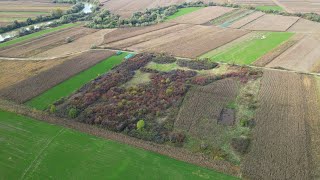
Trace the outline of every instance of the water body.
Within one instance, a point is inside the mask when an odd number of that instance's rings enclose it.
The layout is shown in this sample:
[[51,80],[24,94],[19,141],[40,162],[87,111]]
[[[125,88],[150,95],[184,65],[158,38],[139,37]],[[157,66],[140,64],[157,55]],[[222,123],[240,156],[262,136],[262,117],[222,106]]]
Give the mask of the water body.
[[[39,29],[41,27],[50,25],[53,22],[51,21],[47,22],[45,22],[32,25],[24,27],[11,31],[6,33],[0,34],[0,43],[8,39],[15,37],[19,35],[19,31],[23,28],[26,28],[24,29],[29,30],[31,26],[35,27],[33,28],[35,29]],[[92,13],[92,8],[94,5],[90,3],[83,3],[84,5],[84,9],[81,11],[87,14]]]

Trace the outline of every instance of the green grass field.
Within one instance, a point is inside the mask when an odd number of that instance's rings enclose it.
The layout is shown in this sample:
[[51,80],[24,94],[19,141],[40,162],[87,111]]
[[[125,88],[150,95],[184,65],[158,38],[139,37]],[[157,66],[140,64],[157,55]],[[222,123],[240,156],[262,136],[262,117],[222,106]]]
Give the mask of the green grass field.
[[31,34],[16,38],[12,40],[2,43],[0,43],[0,48],[4,47],[18,43],[23,42],[29,40],[33,38],[36,38],[47,34],[50,33],[61,30],[63,29],[72,27],[80,25],[77,23],[69,23],[71,24],[66,24],[56,27],[39,31]]
[[99,138],[83,133],[69,129],[39,121],[26,117],[0,110],[0,169],[1,179],[142,179],[171,179],[180,180],[206,179],[227,180],[236,178],[180,161],[175,160],[171,158],[116,142]]
[[192,12],[196,11],[203,8],[204,7],[190,7],[186,8],[183,8],[178,10],[178,12],[177,12],[172,15],[167,17],[166,20],[167,21],[174,19],[180,16],[185,15]]
[[275,11],[283,11],[283,8],[279,6],[257,6],[256,8],[257,10],[266,11],[272,10]]
[[56,101],[63,97],[65,97],[71,94],[77,90],[90,81],[97,77],[101,74],[103,74],[122,62],[124,58],[128,53],[123,53],[120,55],[115,55],[106,59],[86,70],[74,76],[52,88],[40,95],[34,98],[27,102],[26,101],[26,105],[27,105],[40,110],[44,110],[49,107],[48,106],[52,104]]
[[262,56],[275,48],[290,38],[294,33],[282,32],[258,32],[249,34],[250,37],[243,41],[231,42],[231,45],[228,44],[219,48],[209,52],[199,57],[201,58],[208,58],[214,61],[221,62],[233,63],[238,64],[250,64]]

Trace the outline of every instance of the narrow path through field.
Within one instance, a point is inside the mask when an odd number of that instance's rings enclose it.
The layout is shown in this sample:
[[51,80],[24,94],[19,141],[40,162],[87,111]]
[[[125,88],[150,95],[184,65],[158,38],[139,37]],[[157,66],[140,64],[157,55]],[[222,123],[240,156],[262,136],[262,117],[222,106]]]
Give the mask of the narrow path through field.
[[62,133],[66,130],[63,128],[61,128],[61,129],[57,134],[47,141],[47,143],[42,147],[44,148],[41,148],[39,152],[35,158],[30,164],[27,168],[23,173],[20,179],[25,179],[25,176],[28,175],[29,171],[31,170],[32,173],[32,168],[36,168],[34,166],[38,164],[40,159],[44,152],[50,145],[59,135],[64,134]]

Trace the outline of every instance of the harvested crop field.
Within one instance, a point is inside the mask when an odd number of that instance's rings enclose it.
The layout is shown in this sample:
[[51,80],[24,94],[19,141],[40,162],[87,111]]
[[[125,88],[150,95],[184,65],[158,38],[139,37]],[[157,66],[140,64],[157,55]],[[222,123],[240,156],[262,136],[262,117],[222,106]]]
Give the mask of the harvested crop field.
[[261,12],[255,12],[238,20],[234,22],[230,25],[227,27],[233,28],[237,28],[237,29],[242,27],[259,18],[265,14]]
[[[170,158],[169,157],[117,142],[100,138],[67,128],[42,122],[31,118],[0,110],[0,130],[2,145],[0,156],[1,162],[0,166],[1,176],[5,179],[41,179],[44,177],[50,177],[56,179],[80,179],[102,179],[106,177],[111,177],[115,179],[149,179],[157,174],[158,177],[168,179],[172,178],[193,179],[217,179],[230,180],[236,178],[197,166]],[[112,168],[109,164],[112,163]],[[142,170],[145,173],[141,174]]]
[[282,32],[252,32],[236,40],[219,48],[209,52],[199,57],[202,58],[208,58],[214,61],[220,62],[224,62],[240,64],[250,64],[265,54],[277,47],[282,43],[289,39],[294,33]]
[[231,0],[231,2],[235,4],[250,5],[274,5],[276,4],[272,1],[274,0]]
[[38,74],[43,71],[47,70],[65,61],[65,59],[53,59],[55,60],[41,61],[16,61],[0,60],[0,89],[6,88],[12,85],[20,82],[32,76],[34,76]]
[[60,31],[29,41],[17,45],[6,47],[2,50],[0,50],[0,56],[7,57],[30,57],[58,46],[62,45],[67,43],[65,39],[69,37],[74,40],[75,40],[83,36],[97,31],[98,30],[81,27],[75,27],[71,28]]
[[124,39],[120,41],[112,42],[106,45],[106,47],[110,47],[118,49],[124,49],[131,46],[148,41],[152,41],[152,40],[157,38],[161,38],[166,35],[172,33],[177,32],[181,30],[186,29],[192,26],[193,25],[185,24],[180,24],[172,26],[165,28],[164,28],[154,31],[149,32],[139,35],[125,39]]
[[210,22],[210,24],[217,25],[219,25],[219,27],[227,27],[233,23],[234,22],[254,13],[254,11],[253,10],[241,9],[236,9],[230,12],[226,13],[223,15],[217,18],[216,18]]
[[319,33],[320,31],[320,23],[311,21],[304,19],[300,18],[297,23],[296,23],[291,27],[287,30],[290,32],[305,33]]
[[215,7],[207,7],[179,17],[171,21],[172,22],[187,24],[203,24],[208,22],[224,14],[232,11],[233,10],[235,9],[231,8],[217,6],[213,6]]
[[320,72],[319,66],[320,62],[320,39],[319,35],[315,35],[309,34],[311,35],[305,35],[305,37],[293,46],[276,58],[266,66],[269,67],[280,67],[293,70],[307,72]]
[[242,29],[252,30],[267,31],[286,31],[300,19],[297,17],[287,16],[275,15],[269,14],[267,14],[263,16],[242,27]]
[[113,52],[107,51],[102,51],[92,50],[94,51],[89,51],[65,61],[65,62],[45,71],[43,71],[37,75],[24,80],[19,83],[8,88],[0,90],[0,95],[5,98],[13,100],[19,102],[24,102],[38,95],[69,78],[90,67],[105,59],[113,54]]
[[72,54],[83,52],[89,50],[93,47],[101,44],[105,35],[115,30],[116,29],[103,29],[84,36],[77,39],[69,43],[58,46],[47,51],[41,53],[34,56],[33,57],[37,58],[41,58],[41,57],[45,58],[52,57],[58,57],[56,56],[63,57]]
[[313,112],[319,108],[319,104],[310,104],[306,98],[305,93],[312,90],[307,88],[308,85],[303,80],[305,76],[294,73],[273,70],[271,71],[265,71],[261,83],[261,89],[259,95],[259,107],[257,110],[255,119],[256,123],[252,133],[252,144],[251,149],[244,159],[243,169],[242,169],[244,177],[251,179],[310,179],[310,175],[313,170],[309,163],[310,143],[308,135],[306,122],[313,118],[317,118],[318,124],[319,120],[318,112]]
[[104,36],[104,40],[102,44],[106,44],[122,40],[136,36],[151,32],[167,28],[177,25],[176,23],[161,23],[159,24],[153,25],[145,27],[137,27],[123,28],[119,28],[109,33]]
[[200,55],[204,53],[228,43],[248,33],[248,31],[239,30],[231,29],[221,29],[216,27],[210,26],[205,26],[198,25],[176,32],[142,43],[126,48],[134,51],[151,52],[156,52],[160,53],[163,52],[174,55],[180,57],[195,58]]
[[177,17],[185,15],[198,10],[204,8],[202,7],[188,7],[186,8],[178,9],[178,11],[172,15],[171,15],[166,18],[166,22],[167,21],[177,18]]
[[217,126],[218,119],[223,108],[231,101],[233,101],[237,94],[238,90],[238,84],[236,80],[231,78],[218,81],[203,87],[198,87],[188,92],[183,103],[182,107],[181,107],[176,121],[175,122],[175,129],[183,130],[195,136],[203,139],[208,138],[208,134],[214,138],[219,132],[211,130],[215,129],[216,124]]
[[309,1],[301,0],[278,0],[284,7],[292,12],[296,12],[295,13],[299,12],[303,13],[312,12],[320,14],[320,4],[318,0],[307,0]]

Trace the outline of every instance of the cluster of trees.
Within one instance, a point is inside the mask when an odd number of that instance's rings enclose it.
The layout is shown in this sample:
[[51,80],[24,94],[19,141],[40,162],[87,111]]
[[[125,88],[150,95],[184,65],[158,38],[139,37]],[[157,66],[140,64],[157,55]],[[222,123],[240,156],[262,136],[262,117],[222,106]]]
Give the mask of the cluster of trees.
[[[38,23],[49,21],[61,18],[64,19],[70,19],[75,16],[78,17],[82,17],[84,13],[80,13],[84,7],[84,4],[80,3],[75,5],[72,8],[64,12],[60,9],[53,10],[50,15],[44,16],[40,15],[33,19],[32,18],[28,18],[26,21],[20,22],[16,20],[13,23],[3,27],[0,27],[0,33],[4,33],[15,29],[27,26]],[[62,20],[62,22],[70,22],[72,21],[68,21]],[[74,17],[73,20],[75,20]]]
[[[103,10],[99,12],[97,11],[95,15],[92,19],[87,25],[87,27],[100,29],[105,28],[125,27],[138,26],[145,26],[155,24],[161,22],[163,22],[168,16],[172,15],[178,11],[179,9],[187,7],[192,7],[209,6],[199,1],[199,2],[195,2],[185,3],[178,5],[174,5],[165,7],[161,7],[150,9],[145,10],[147,11],[141,12],[137,12],[133,14],[131,18],[122,18],[118,15],[113,14],[109,11],[107,10]],[[211,5],[215,5],[213,2]]]
[[167,64],[176,62],[176,58],[175,57],[164,54],[157,54],[159,55],[155,55],[157,56],[153,58],[152,61],[159,64]]
[[185,137],[182,133],[172,132],[172,126],[166,126],[157,122],[155,119],[167,116],[167,112],[170,108],[179,106],[183,98],[189,87],[188,83],[197,73],[193,71],[187,71],[177,70],[166,73],[152,73],[150,83],[136,86],[126,87],[122,85],[130,80],[134,75],[135,71],[143,67],[156,56],[149,54],[141,54],[124,62],[106,74],[94,80],[90,83],[84,86],[68,99],[55,103],[56,109],[56,114],[63,117],[75,118],[80,121],[85,123],[98,125],[107,129],[127,133],[128,135],[148,140],[158,142],[170,141],[176,143],[182,143]]
[[177,64],[181,67],[187,67],[194,70],[207,70],[212,69],[218,66],[218,63],[212,62],[211,61],[207,59],[199,60],[189,60],[179,59],[177,62]]

